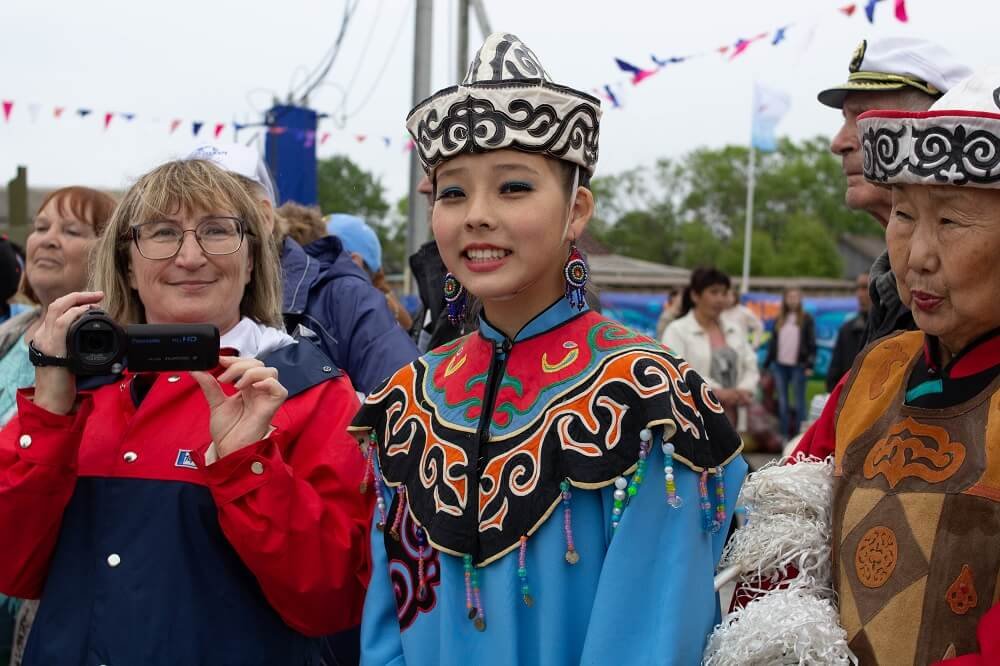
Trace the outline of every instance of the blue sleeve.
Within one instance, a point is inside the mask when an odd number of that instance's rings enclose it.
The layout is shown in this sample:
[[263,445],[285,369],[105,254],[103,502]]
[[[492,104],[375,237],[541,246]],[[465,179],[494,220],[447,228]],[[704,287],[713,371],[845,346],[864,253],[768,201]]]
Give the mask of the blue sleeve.
[[369,283],[359,280],[340,280],[334,282],[337,294],[327,288],[324,298],[337,348],[333,361],[347,373],[357,391],[366,394],[377,388],[380,383],[401,368],[419,357],[419,353],[408,333],[398,323],[389,309],[383,293]]
[[[383,534],[376,526],[379,519],[378,510],[373,518],[371,532],[372,574],[364,604],[361,629],[361,666],[401,666],[405,664],[396,609],[395,595],[390,577]],[[386,491],[386,507],[391,505],[392,495],[391,491]]]
[[[678,463],[674,465],[675,480],[683,505],[676,509],[667,504],[664,477],[664,459],[658,437],[650,454],[646,475],[639,490],[626,507],[620,524],[609,543],[580,664],[599,665],[616,663],[690,665],[700,663],[707,638],[720,617],[718,597],[714,589],[714,574],[746,469],[741,455],[730,462],[724,473],[726,520],[717,533],[704,531],[699,498],[699,474]],[[605,489],[604,498],[610,525],[613,489]],[[715,512],[715,482],[710,478],[707,489]]]

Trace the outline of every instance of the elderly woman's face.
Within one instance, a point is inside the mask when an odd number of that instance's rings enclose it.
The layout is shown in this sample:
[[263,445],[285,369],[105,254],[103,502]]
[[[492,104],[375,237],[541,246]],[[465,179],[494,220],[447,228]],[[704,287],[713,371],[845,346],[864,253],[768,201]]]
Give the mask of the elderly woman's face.
[[88,259],[97,238],[93,225],[75,218],[66,205],[60,208],[59,201],[54,199],[39,211],[33,223],[33,228],[26,241],[26,276],[32,288],[41,300],[47,303],[70,292],[85,289],[88,277]]
[[[235,217],[234,212],[223,210],[180,212],[166,218],[152,221],[146,224],[164,225],[150,231],[158,235],[174,233],[169,228],[183,231],[181,249],[172,257],[164,259],[150,259],[142,254],[134,241],[130,246],[129,282],[142,301],[148,323],[211,323],[224,333],[237,324],[241,317],[240,306],[244,291],[251,278],[252,264],[248,241],[244,238],[237,251],[230,254],[210,254],[202,248],[193,232],[201,225],[202,242],[209,247],[227,248],[217,244],[223,243],[226,229],[219,220]],[[155,256],[154,252],[147,250],[146,255]]]
[[893,207],[886,235],[892,268],[897,278],[899,294],[904,305],[910,308],[918,327],[926,333],[939,337],[949,351],[955,354],[977,337],[1000,326],[1000,300],[996,297],[1000,286],[1000,192],[967,187],[902,185],[893,187]]

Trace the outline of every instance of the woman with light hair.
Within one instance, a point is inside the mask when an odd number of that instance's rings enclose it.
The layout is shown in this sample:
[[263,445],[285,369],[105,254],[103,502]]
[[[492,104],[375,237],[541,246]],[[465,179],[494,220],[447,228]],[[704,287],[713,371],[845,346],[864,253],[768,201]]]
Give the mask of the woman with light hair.
[[[310,341],[295,341],[281,330],[281,282],[277,257],[256,204],[236,178],[206,161],[167,162],[139,179],[123,197],[96,249],[92,291],[72,293],[52,301],[31,344],[36,389],[18,393],[18,416],[0,432],[0,528],[7,537],[0,555],[0,592],[41,600],[23,664],[318,664],[320,636],[358,625],[369,565],[366,531],[372,508],[370,499],[357,493],[365,462],[345,430],[357,407],[354,389]],[[211,323],[221,334],[220,366],[209,372],[74,377],[65,367],[67,330],[82,314],[99,305],[121,325]]]

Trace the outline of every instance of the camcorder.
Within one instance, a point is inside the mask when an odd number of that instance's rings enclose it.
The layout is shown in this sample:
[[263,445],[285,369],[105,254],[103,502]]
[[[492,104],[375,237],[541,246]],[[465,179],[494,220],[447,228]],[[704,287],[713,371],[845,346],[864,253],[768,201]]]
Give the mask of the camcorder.
[[75,375],[95,375],[118,374],[127,366],[131,373],[198,370],[210,370],[218,365],[220,338],[218,328],[209,324],[134,324],[124,328],[99,309],[92,309],[85,313],[72,325],[67,334],[67,366]]

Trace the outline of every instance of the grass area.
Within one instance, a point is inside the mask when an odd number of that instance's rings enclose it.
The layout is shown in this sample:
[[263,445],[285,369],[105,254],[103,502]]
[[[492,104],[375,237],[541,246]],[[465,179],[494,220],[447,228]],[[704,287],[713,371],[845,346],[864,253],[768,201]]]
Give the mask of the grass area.
[[811,405],[812,400],[815,395],[821,394],[826,392],[825,379],[808,379],[806,387],[806,410],[810,404]]

